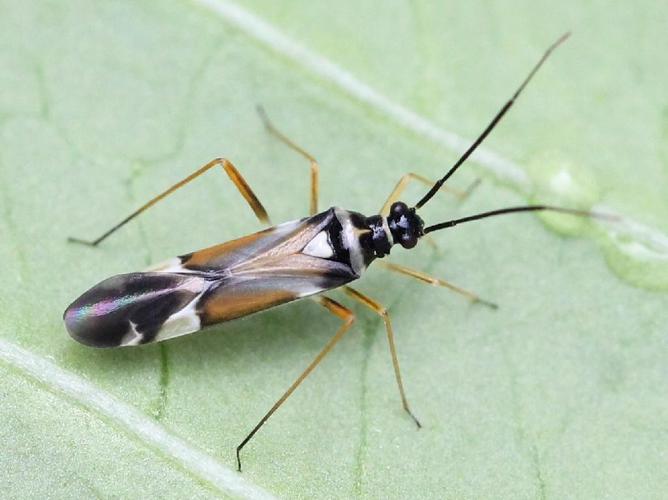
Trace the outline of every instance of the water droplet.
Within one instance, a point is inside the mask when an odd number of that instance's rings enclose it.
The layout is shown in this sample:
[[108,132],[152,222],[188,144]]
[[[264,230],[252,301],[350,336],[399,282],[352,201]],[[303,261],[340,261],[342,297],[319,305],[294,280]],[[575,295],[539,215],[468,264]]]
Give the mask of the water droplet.
[[668,291],[668,237],[636,222],[622,221],[606,226],[605,236],[603,248],[608,265],[617,275],[636,286],[659,291]]
[[[529,163],[529,171],[534,180],[534,190],[530,199],[531,203],[540,204],[547,204],[584,210],[588,210],[599,201],[600,194],[596,180],[585,168],[579,167],[558,153],[548,152],[541,155]],[[584,218],[546,212],[539,215],[540,219],[552,230],[560,234],[568,236],[581,236],[588,232],[591,227],[591,221]]]
[[[543,213],[538,215],[549,229],[566,236],[588,236],[599,243],[611,270],[622,279],[635,286],[657,291],[668,291],[668,236],[641,224],[624,218],[618,221],[608,221],[594,220],[551,213]],[[536,183],[529,202],[537,204],[548,204],[597,212],[604,214],[615,214],[614,210],[599,204],[600,192],[596,180],[587,169],[572,162],[559,153],[549,152],[540,155],[528,164],[529,173]]]

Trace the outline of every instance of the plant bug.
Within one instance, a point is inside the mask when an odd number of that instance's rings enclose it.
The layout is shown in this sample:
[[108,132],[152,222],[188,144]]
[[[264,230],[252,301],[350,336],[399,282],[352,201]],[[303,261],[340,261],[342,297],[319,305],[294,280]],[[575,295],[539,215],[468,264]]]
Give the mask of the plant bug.
[[[260,107],[260,115],[269,132],[310,162],[311,172],[310,216],[275,226],[238,239],[178,257],[145,271],[119,275],[104,280],[76,299],[64,312],[66,329],[75,340],[92,347],[110,347],[131,346],[161,341],[193,332],[299,299],[309,297],[342,320],[342,325],[302,373],[242,441],[236,450],[237,467],[241,470],[240,452],[261,427],[315,368],[352,326],[356,316],[350,309],[322,293],[339,287],[350,297],[378,314],[384,322],[395,376],[404,409],[419,428],[421,424],[411,411],[405,394],[389,314],[380,303],[349,286],[350,282],[357,280],[371,263],[389,255],[394,244],[411,250],[426,234],[467,222],[509,213],[537,211],[551,211],[586,217],[607,217],[586,211],[545,205],[531,205],[498,209],[427,226],[417,213],[440,189],[483,141],[512,106],[531,79],[556,47],[568,37],[568,32],[549,47],[512,96],[498,112],[480,135],[439,181],[432,183],[416,174],[404,174],[389,196],[378,215],[366,216],[360,213],[334,207],[318,213],[318,163],[312,156],[277,129]],[[222,167],[262,224],[269,225],[267,212],[241,174],[229,160],[219,158],[211,161],[148,202],[93,241],[70,238],[73,242],[96,246],[121,227],[158,202],[214,167]],[[472,301],[496,308],[473,293],[415,270],[390,263],[384,265],[387,269],[425,282],[450,288]],[[423,181],[432,187],[413,207],[398,199],[411,180]]]

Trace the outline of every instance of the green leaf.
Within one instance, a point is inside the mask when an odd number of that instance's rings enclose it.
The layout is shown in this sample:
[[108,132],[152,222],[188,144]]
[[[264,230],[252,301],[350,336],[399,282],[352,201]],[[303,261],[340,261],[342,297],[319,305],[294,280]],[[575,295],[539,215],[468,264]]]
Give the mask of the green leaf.
[[[668,489],[667,341],[668,124],[667,65],[661,64],[667,11],[662,6],[532,2],[510,7],[503,3],[401,2],[382,4],[205,0],[199,2],[0,2],[0,248],[4,285],[0,300],[0,422],[2,492],[6,497],[173,497],[261,496],[264,490],[283,497],[656,498]],[[277,124],[321,161],[321,207],[334,205],[373,214],[400,176],[410,170],[436,179],[456,158],[454,137],[475,137],[553,39],[570,28],[575,34],[549,61],[484,147],[486,152],[452,178],[451,186],[462,189],[481,176],[484,183],[465,202],[440,194],[423,211],[428,223],[537,199],[622,213],[623,221],[607,224],[518,215],[468,225],[433,235],[438,248],[423,243],[410,253],[395,249],[392,260],[452,281],[500,304],[498,311],[467,303],[462,297],[372,267],[357,287],[389,307],[408,398],[425,427],[418,431],[401,408],[381,319],[359,305],[349,304],[358,316],[357,325],[244,449],[244,473],[233,474],[235,447],[333,334],[339,323],[307,300],[159,345],[100,352],[74,343],[63,328],[62,311],[76,296],[101,279],[260,229],[225,176],[215,171],[157,206],[94,250],[67,244],[66,236],[95,237],[146,200],[214,157],[225,156],[237,164],[276,222],[303,217],[308,208],[308,165],[265,133],[253,109],[262,102]],[[411,185],[405,196],[414,203],[425,188]]]

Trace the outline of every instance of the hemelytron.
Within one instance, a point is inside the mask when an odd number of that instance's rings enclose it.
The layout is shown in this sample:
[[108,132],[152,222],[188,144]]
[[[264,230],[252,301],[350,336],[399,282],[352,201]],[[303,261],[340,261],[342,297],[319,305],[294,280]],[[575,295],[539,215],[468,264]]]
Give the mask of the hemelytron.
[[[553,211],[582,216],[602,216],[579,210],[543,205],[534,205],[504,208],[427,226],[417,213],[444,185],[499,122],[552,51],[568,37],[567,33],[549,47],[510,99],[498,112],[482,133],[441,179],[433,183],[416,174],[405,174],[397,184],[378,215],[367,216],[340,208],[330,208],[322,212],[317,211],[319,166],[315,159],[276,128],[260,108],[260,114],[268,130],[288,146],[307,159],[311,166],[311,192],[310,215],[302,219],[274,226],[235,240],[178,257],[145,271],[114,276],[101,282],[75,300],[64,312],[65,326],[75,340],[92,347],[110,347],[131,346],[166,340],[302,298],[310,297],[342,320],[342,325],[311,363],[244,439],[236,450],[237,466],[241,470],[240,451],[274,412],[313,370],[353,324],[355,316],[351,310],[322,293],[337,288],[381,316],[385,325],[393,367],[403,407],[419,428],[421,424],[411,411],[405,394],[389,315],[381,304],[347,285],[359,278],[370,264],[389,255],[394,244],[410,250],[427,234],[466,222],[514,212]],[[265,209],[234,165],[226,159],[215,159],[151,200],[92,242],[71,238],[75,242],[95,246],[129,221],[170,194],[214,167],[222,167],[260,221],[269,227],[269,218]],[[429,283],[448,287],[473,301],[495,307],[469,291],[405,267],[381,261],[387,269]],[[398,200],[407,184],[414,179],[432,186],[416,204],[411,206]]]

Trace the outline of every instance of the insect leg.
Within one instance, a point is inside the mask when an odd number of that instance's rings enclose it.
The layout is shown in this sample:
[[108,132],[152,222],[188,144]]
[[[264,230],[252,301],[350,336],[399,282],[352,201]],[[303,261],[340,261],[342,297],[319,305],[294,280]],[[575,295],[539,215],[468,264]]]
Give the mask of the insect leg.
[[221,166],[262,224],[270,224],[269,218],[265,209],[243,177],[236,168],[229,160],[222,158],[216,158],[203,166],[185,178],[175,184],[143,205],[117,224],[104,233],[96,239],[91,241],[70,237],[68,241],[92,246],[96,246],[105,239],[117,230],[149,208],[214,167]]
[[240,453],[243,448],[272,415],[285,401],[341,339],[350,328],[355,320],[355,316],[353,312],[339,303],[327,297],[319,296],[313,299],[320,304],[333,314],[340,318],[343,322],[334,336],[328,342],[304,371],[293,383],[288,389],[262,418],[236,449],[236,454],[238,470],[241,471]]
[[310,215],[314,215],[317,213],[319,176],[319,165],[316,159],[275,127],[262,106],[257,106],[257,110],[260,117],[267,130],[273,135],[287,146],[305,158],[310,162],[311,183],[310,204]]
[[[410,172],[402,176],[385,202],[380,212],[381,215],[388,215],[392,204],[399,199],[409,182],[414,181],[418,181],[429,186],[433,186],[434,182],[418,174]],[[440,189],[450,192],[461,200],[465,199],[480,183],[480,179],[477,179],[464,191],[444,186]]]
[[422,282],[436,286],[439,286],[447,288],[466,297],[471,303],[478,303],[494,309],[498,308],[497,304],[482,299],[476,294],[444,280],[432,277],[420,271],[396,264],[379,260],[378,264],[393,272],[414,278]]
[[392,327],[388,312],[381,304],[367,296],[348,286],[345,286],[341,289],[350,296],[376,313],[381,316],[385,325],[393,365],[396,379],[400,394],[404,410],[408,413],[418,427],[421,428],[421,424],[411,411],[405,394],[398,360]]

